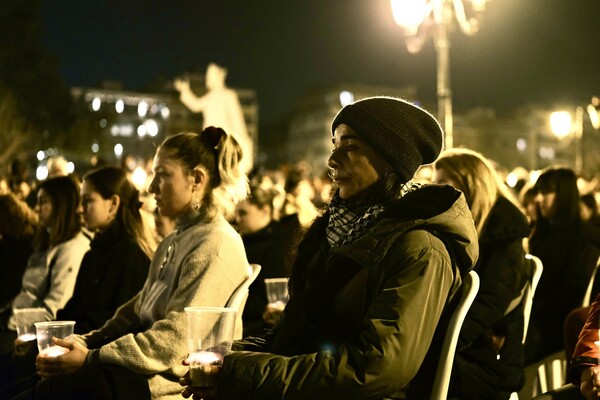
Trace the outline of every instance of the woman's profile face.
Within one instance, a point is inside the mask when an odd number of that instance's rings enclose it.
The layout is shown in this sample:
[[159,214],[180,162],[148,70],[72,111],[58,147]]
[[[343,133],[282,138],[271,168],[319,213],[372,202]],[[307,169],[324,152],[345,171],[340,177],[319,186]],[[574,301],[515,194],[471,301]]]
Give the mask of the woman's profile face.
[[267,207],[260,208],[256,205],[246,200],[238,203],[235,214],[235,218],[239,233],[243,235],[247,234],[251,234],[259,231],[269,224],[271,222],[270,209]]
[[177,218],[191,212],[192,189],[194,180],[191,174],[186,172],[182,164],[178,161],[169,157],[167,150],[159,149],[154,158],[153,169],[154,176],[149,187],[149,192],[154,194],[159,211],[162,215],[173,218]]
[[554,215],[554,205],[556,194],[555,192],[547,192],[539,191],[535,198],[535,201],[538,206],[541,216],[545,218],[552,218]]
[[39,218],[39,222],[41,226],[47,228],[51,226],[53,217],[53,207],[52,202],[50,197],[45,190],[41,188],[38,192],[37,197],[37,202],[35,208]]
[[391,169],[380,155],[365,141],[361,139],[361,135],[353,130],[345,124],[341,124],[335,129],[333,140],[333,149],[327,163],[328,167],[332,170],[332,179],[339,189],[339,196],[343,199],[351,199],[364,193],[365,190],[374,184],[385,171]]
[[87,228],[92,231],[102,231],[109,227],[114,220],[116,215],[116,210],[113,209],[115,206],[112,199],[104,199],[94,188],[90,183],[85,180],[84,179],[81,190],[81,213]]

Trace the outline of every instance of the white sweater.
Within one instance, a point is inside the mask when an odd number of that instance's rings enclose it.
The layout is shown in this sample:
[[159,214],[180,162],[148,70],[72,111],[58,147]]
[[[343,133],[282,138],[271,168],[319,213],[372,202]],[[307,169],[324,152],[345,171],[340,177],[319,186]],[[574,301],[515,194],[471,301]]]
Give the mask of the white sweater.
[[[207,306],[224,307],[232,293],[247,277],[248,265],[243,244],[239,235],[220,214],[208,222],[192,221],[191,225],[179,226],[177,231],[164,239],[155,253],[145,285],[137,295],[118,309],[115,315],[100,329],[86,334],[83,338],[91,349],[98,343],[104,344],[98,349],[89,351],[88,362],[108,363],[118,365],[147,376],[153,399],[181,399],[181,387],[177,381],[188,369],[181,363],[188,353],[186,334],[187,325],[184,308],[188,306]],[[236,331],[241,332],[241,314],[236,322]]]
[[[81,262],[85,254],[89,249],[90,239],[80,231],[76,236],[69,240],[52,247],[44,252],[36,252],[30,256],[23,276],[21,292],[13,300],[12,308],[42,307],[46,309],[48,314],[48,319],[55,319],[57,311],[61,310],[72,296]],[[52,265],[51,275],[48,277],[50,265]],[[14,322],[12,317],[9,326]]]

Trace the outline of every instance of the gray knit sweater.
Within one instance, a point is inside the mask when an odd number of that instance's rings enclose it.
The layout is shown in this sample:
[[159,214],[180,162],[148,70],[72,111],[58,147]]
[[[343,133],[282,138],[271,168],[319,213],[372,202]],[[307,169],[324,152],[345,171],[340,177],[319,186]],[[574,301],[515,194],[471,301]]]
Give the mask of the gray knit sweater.
[[[248,265],[241,237],[220,214],[207,223],[199,218],[179,224],[176,232],[166,237],[159,246],[152,261],[148,277],[141,291],[117,310],[116,314],[100,329],[86,334],[83,338],[90,348],[101,347],[90,351],[87,362],[116,364],[148,377],[152,399],[181,399],[181,387],[177,381],[188,369],[181,363],[188,353],[186,337],[186,319],[184,308],[188,306],[207,306],[224,307],[231,294],[247,277]],[[241,332],[241,316],[237,316],[236,331]]]

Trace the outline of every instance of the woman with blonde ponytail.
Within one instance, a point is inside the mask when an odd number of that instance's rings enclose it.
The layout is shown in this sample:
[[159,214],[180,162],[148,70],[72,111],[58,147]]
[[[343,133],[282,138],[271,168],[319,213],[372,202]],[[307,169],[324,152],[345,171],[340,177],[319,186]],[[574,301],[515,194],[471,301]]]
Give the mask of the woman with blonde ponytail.
[[[70,352],[55,358],[37,357],[36,364],[38,375],[44,378],[30,392],[39,399],[88,398],[92,392],[95,399],[180,399],[181,387],[177,382],[187,369],[181,362],[187,355],[185,307],[192,306],[224,307],[233,291],[245,280],[249,268],[241,238],[223,215],[234,208],[236,201],[245,197],[247,190],[246,178],[239,165],[242,156],[239,145],[220,128],[208,127],[201,134],[181,133],[167,138],[157,149],[153,167],[154,176],[148,190],[155,196],[159,212],[177,220],[177,230],[165,238],[158,247],[152,260],[147,280],[139,293],[117,310],[116,314],[101,328],[78,337],[75,342],[57,340],[57,344],[68,348]],[[237,333],[241,337],[241,316],[238,316]]]

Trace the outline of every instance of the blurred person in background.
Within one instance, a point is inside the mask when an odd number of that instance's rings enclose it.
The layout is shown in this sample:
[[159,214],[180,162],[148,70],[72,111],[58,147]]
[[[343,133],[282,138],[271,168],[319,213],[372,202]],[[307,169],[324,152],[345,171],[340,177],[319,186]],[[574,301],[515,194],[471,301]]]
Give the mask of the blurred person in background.
[[0,294],[1,330],[6,330],[8,321],[12,311],[11,307],[13,298],[20,292],[23,275],[29,258],[33,251],[33,239],[38,221],[37,214],[27,206],[27,204],[11,193],[0,195]]
[[539,209],[538,205],[536,201],[537,193],[533,183],[525,185],[521,190],[519,195],[519,199],[521,206],[524,210],[530,227],[534,226],[538,219],[539,213]]
[[73,295],[68,303],[57,315],[58,320],[76,320],[75,333],[84,333],[100,328],[114,313],[119,306],[131,298],[141,289],[146,278],[151,258],[156,246],[148,228],[144,226],[140,210],[139,192],[128,178],[126,171],[119,167],[107,166],[89,172],[84,176],[81,192],[82,201],[81,212],[85,225],[89,231],[94,233],[94,237],[80,267]]
[[[81,189],[81,212],[87,229],[95,234],[89,250],[83,257],[72,296],[63,309],[58,311],[56,319],[75,321],[75,333],[85,333],[99,328],[113,315],[117,308],[136,294],[142,287],[146,277],[154,246],[152,238],[148,238],[148,230],[144,229],[140,211],[139,193],[128,179],[125,171],[117,167],[104,167],[85,174]],[[35,367],[37,348],[33,342],[21,343],[17,340],[13,359],[9,362],[4,361],[0,366],[0,381],[3,385],[11,383],[11,391],[19,392],[31,387],[37,382]]]
[[[525,347],[525,361],[530,364],[551,354],[564,349],[563,324],[568,313],[581,305],[593,271],[600,255],[600,241],[594,230],[580,218],[580,196],[574,171],[564,167],[549,167],[542,171],[535,184],[536,197],[539,213],[529,240],[530,253],[540,258],[544,266],[544,270],[536,290]],[[594,298],[596,293],[591,293]]]
[[51,156],[47,161],[48,177],[65,176],[69,175],[68,166],[68,162],[64,157],[60,156]]
[[467,400],[489,399],[508,400],[513,392],[520,390],[525,382],[523,367],[523,312],[520,306],[524,288],[530,276],[522,240],[531,233],[526,218],[509,188],[505,185],[492,164],[482,154],[466,149],[451,149],[443,152],[435,163],[434,182],[441,184],[449,184],[464,193],[478,233],[479,243],[479,258],[474,268],[480,278],[480,288],[461,328],[452,373],[449,398]]
[[[225,218],[223,213],[234,209],[235,202],[247,195],[247,181],[239,163],[242,155],[239,145],[220,128],[209,127],[200,134],[183,133],[167,137],[156,151],[153,167],[154,177],[148,190],[154,195],[160,212],[177,220],[177,230],[162,241],[154,254],[147,279],[141,291],[119,308],[113,316],[101,328],[76,337],[75,342],[57,341],[58,345],[68,348],[69,352],[54,358],[38,356],[36,360],[37,373],[43,379],[32,389],[22,394],[25,398],[48,399],[80,398],[113,399],[115,393],[121,399],[180,399],[181,388],[177,379],[186,371],[181,361],[187,353],[185,306],[224,307],[233,292],[247,277],[248,266],[241,238]],[[236,324],[237,337],[241,336],[241,315]]]
[[580,196],[580,209],[581,219],[586,222],[591,223],[595,228],[600,229],[600,215],[598,211],[598,207],[596,199],[594,193],[587,193]]
[[[81,231],[81,219],[77,212],[80,201],[79,184],[69,177],[54,177],[41,182],[39,186],[37,204],[35,210],[38,216],[40,228],[36,233],[34,241],[34,252],[29,258],[23,277],[19,293],[12,301],[12,308],[42,307],[46,309],[48,320],[56,319],[57,312],[64,307],[72,295],[80,265],[84,255],[89,249],[89,238]],[[13,317],[11,316],[8,325],[9,330],[2,335],[3,353],[11,352],[16,335]]]
[[[336,190],[326,212],[313,222],[299,246],[289,281],[289,300],[279,321],[270,333],[258,338],[251,337],[234,343],[234,351],[225,356],[216,387],[202,388],[186,386],[183,397],[210,399],[379,399],[390,397],[424,399],[429,397],[439,353],[443,328],[436,330],[449,317],[453,299],[460,294],[461,277],[471,269],[477,258],[476,232],[463,195],[451,186],[433,185],[422,187],[411,182],[418,165],[434,162],[442,147],[443,133],[435,118],[424,110],[404,100],[386,97],[376,97],[361,100],[346,106],[335,117],[331,130],[333,147],[328,163]],[[187,376],[182,379],[182,386],[191,384]]]
[[278,222],[273,219],[273,200],[277,193],[274,189],[265,189],[258,187],[252,187],[248,198],[237,205],[235,219],[238,230],[241,234],[249,263],[261,264],[261,270],[257,278],[250,287],[249,294],[243,313],[244,336],[252,335],[261,333],[267,326],[263,320],[263,316],[268,304],[264,279],[269,278],[289,277],[289,272],[285,260],[291,249],[285,248],[285,243],[288,243]]

